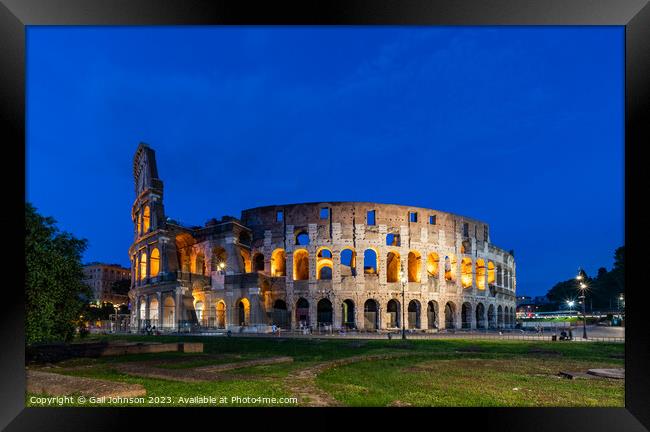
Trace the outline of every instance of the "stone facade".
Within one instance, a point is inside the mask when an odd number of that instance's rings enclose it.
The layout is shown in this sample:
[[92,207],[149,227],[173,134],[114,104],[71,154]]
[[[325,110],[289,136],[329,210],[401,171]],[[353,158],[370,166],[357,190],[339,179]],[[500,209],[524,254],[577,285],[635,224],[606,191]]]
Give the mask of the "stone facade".
[[113,304],[126,304],[129,298],[123,294],[118,294],[113,292],[112,284],[117,281],[130,278],[131,270],[116,264],[107,264],[94,262],[84,265],[83,269],[84,277],[84,283],[91,288],[93,295],[93,300],[101,302],[109,302]]
[[514,326],[516,275],[515,257],[491,243],[489,225],[474,219],[426,208],[363,202],[323,202],[268,206],[243,210],[240,219],[225,216],[219,221],[212,219],[203,226],[187,227],[164,217],[162,181],[158,178],[154,150],[142,143],[134,158],[136,197],[132,210],[135,240],[129,250],[132,266],[132,324],[137,327],[148,323],[164,330],[219,328],[241,331],[264,332],[273,324],[286,328],[326,326],[333,329],[348,328],[371,331],[400,328],[403,320],[407,328],[429,331],[445,328],[504,328]]

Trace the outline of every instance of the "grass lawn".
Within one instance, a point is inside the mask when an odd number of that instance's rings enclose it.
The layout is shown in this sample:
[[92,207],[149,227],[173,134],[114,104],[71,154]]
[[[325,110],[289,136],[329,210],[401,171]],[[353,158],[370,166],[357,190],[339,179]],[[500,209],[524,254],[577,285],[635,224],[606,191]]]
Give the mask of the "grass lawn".
[[[63,374],[142,384],[148,392],[143,406],[279,406],[308,405],[316,399],[328,405],[366,406],[579,406],[624,407],[624,380],[602,379],[567,379],[558,377],[558,371],[576,371],[599,367],[624,367],[624,344],[601,343],[441,339],[437,340],[329,340],[308,339],[213,337],[131,336],[118,338],[134,341],[151,340],[166,342],[186,340],[204,342],[204,353],[164,353],[67,360],[44,370]],[[239,362],[272,356],[291,356],[294,362],[262,366],[252,366],[224,371],[218,379],[202,382],[186,382],[130,375],[120,369],[120,363],[140,362],[171,373],[203,366]],[[273,398],[299,397],[299,403],[273,403],[267,400],[250,403],[231,401],[233,396]],[[228,403],[189,404],[178,399],[182,397],[213,396]],[[337,362],[354,357],[356,361],[341,365]],[[31,403],[29,393],[26,398],[26,406],[43,406]],[[385,358],[363,358],[381,355]],[[129,404],[109,404],[116,407]],[[162,400],[156,397],[170,397]],[[77,406],[73,403],[63,406]]]

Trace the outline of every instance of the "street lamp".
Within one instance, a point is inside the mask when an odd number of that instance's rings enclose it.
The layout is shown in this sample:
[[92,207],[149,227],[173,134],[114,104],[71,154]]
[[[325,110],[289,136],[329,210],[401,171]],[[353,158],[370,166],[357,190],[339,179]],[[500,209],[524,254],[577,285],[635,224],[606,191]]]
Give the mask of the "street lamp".
[[403,271],[403,265],[400,271],[400,279],[402,287],[402,302],[401,307],[402,317],[401,321],[402,327],[402,339],[406,339],[405,326],[404,318],[405,294],[405,288],[408,282],[408,280]]
[[582,298],[583,320],[583,339],[587,339],[586,324],[586,298],[585,294],[586,292],[587,286],[583,281],[582,283],[583,278],[581,269],[580,268],[577,276],[575,277],[578,282],[579,290],[581,295],[577,298]]

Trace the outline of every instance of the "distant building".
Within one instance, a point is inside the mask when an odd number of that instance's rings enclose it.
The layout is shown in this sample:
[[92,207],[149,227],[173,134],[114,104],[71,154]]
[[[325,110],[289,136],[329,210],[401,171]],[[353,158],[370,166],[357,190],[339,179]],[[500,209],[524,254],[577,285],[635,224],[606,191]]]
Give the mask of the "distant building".
[[84,283],[90,287],[92,291],[93,299],[102,302],[109,302],[115,304],[128,304],[128,296],[124,294],[113,293],[112,284],[117,281],[126,279],[130,280],[131,270],[116,264],[107,264],[94,262],[84,265]]

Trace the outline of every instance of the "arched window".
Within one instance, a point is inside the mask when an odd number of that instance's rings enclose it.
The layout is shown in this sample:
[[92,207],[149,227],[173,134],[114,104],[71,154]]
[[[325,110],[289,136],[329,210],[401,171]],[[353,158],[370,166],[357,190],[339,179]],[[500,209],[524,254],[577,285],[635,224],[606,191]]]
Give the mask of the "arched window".
[[476,262],[476,281],[477,287],[480,291],[485,289],[485,281],[487,270],[485,266],[485,261],[482,259],[478,259]]
[[354,250],[350,248],[342,249],[340,256],[341,266],[341,276],[356,276],[356,254]]
[[216,316],[217,328],[225,328],[226,322],[226,306],[224,301],[219,301],[216,306]]
[[159,307],[158,298],[154,297],[150,299],[149,306],[149,317],[152,322],[151,324],[160,326],[159,325],[158,321],[159,317]]
[[386,245],[389,246],[400,246],[400,235],[398,234],[392,233],[388,233],[386,236]]
[[320,248],[317,253],[317,278],[322,279],[331,280],[332,278],[333,263],[331,250],[324,248]]
[[455,281],[456,279],[456,266],[457,264],[455,255],[445,256],[445,279],[449,281]]
[[493,262],[492,261],[488,261],[488,285],[494,285],[495,283],[495,266]]
[[151,250],[150,265],[150,271],[151,277],[155,277],[158,275],[160,268],[160,253],[158,248],[154,248]]
[[272,252],[271,263],[271,275],[276,277],[281,276],[286,276],[286,255],[284,249],[276,249]]
[[175,302],[172,296],[167,296],[164,301],[163,306],[163,326],[168,328],[175,327]]
[[437,253],[429,253],[428,257],[427,258],[427,270],[428,276],[432,277],[437,278],[439,274],[439,257]]
[[463,288],[468,288],[472,286],[472,264],[471,259],[467,258],[463,258],[461,261],[461,283]]
[[150,208],[147,204],[144,208],[143,212],[142,225],[142,231],[143,233],[147,233],[149,231],[150,227]]
[[309,255],[307,249],[299,249],[293,252],[293,280],[309,280]]
[[264,255],[261,253],[257,253],[254,255],[253,266],[253,271],[255,272],[260,271],[264,271],[264,266],[265,268],[264,261]]
[[295,244],[298,245],[302,245],[304,246],[309,245],[309,236],[306,230],[300,230],[296,233],[295,240]]
[[395,252],[390,252],[387,254],[386,271],[386,278],[387,282],[399,282],[399,274],[401,265],[400,261],[400,257],[399,253]]
[[237,321],[236,325],[245,326],[249,325],[250,315],[250,304],[249,300],[245,298],[241,298],[240,300],[236,302],[237,314],[236,313]]
[[244,273],[250,273],[251,271],[251,261],[250,252],[244,248],[240,248],[240,252],[242,261],[241,264],[242,266],[241,271],[242,269]]
[[147,277],[147,255],[144,251],[140,256],[140,279],[143,280]]
[[408,281],[417,283],[421,281],[421,266],[422,262],[420,253],[416,251],[410,251],[408,255]]
[[364,252],[364,274],[377,274],[378,272],[377,254],[374,249],[366,249]]
[[195,260],[194,267],[194,273],[197,274],[205,275],[206,271],[205,270],[205,261],[203,253],[197,253]]

